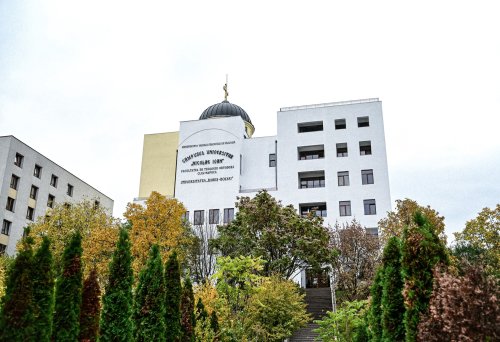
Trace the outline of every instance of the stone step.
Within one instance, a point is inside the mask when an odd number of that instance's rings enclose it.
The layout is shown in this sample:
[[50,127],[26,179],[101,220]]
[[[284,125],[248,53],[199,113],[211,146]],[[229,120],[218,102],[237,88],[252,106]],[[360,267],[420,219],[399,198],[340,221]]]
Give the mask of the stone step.
[[295,334],[287,341],[292,342],[309,342],[318,341],[319,334],[313,331],[313,330],[318,328],[318,325],[314,323],[310,323],[306,325],[306,326],[299,330],[295,332]]

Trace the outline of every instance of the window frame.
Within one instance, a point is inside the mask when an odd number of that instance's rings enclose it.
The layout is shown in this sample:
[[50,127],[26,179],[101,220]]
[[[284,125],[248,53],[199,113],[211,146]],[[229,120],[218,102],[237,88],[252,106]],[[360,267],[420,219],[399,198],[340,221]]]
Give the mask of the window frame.
[[14,174],[12,174],[11,177],[10,188],[17,191],[18,189],[20,178],[20,177]]
[[376,215],[376,203],[375,199],[365,199],[364,201],[363,199],[364,211],[364,215]]
[[319,132],[324,130],[324,125],[322,120],[320,121],[302,122],[297,124],[298,134],[302,133]]
[[223,223],[226,224],[230,224],[234,219],[234,208],[224,208],[224,212]]
[[26,219],[31,220],[29,221],[34,221],[35,215],[35,208],[33,208],[29,206],[27,208]]
[[363,156],[372,155],[372,145],[370,140],[366,141],[359,141],[359,146],[360,156]]
[[73,197],[74,190],[74,186],[69,183],[67,185],[67,189],[66,193],[69,197]]
[[58,183],[58,179],[59,177],[54,174],[52,174],[51,177],[50,185],[55,188],[57,188]]
[[[374,183],[374,178],[373,169],[364,169],[366,170],[361,170],[362,184],[363,185],[375,184]],[[371,175],[371,178],[370,177]],[[371,183],[370,181],[371,180]]]
[[42,171],[43,167],[37,164],[36,163],[34,168],[33,175],[33,176],[39,179],[41,179],[42,173]]
[[51,194],[48,194],[47,205],[48,208],[53,208],[55,203],[55,196]]
[[14,160],[14,165],[19,166],[17,167],[22,168],[24,159],[24,155],[21,154],[16,152],[16,154]]
[[38,194],[39,190],[38,186],[32,185],[30,191],[30,195],[28,196],[32,199],[36,201],[37,199]]
[[15,207],[16,199],[13,198],[9,196],[7,198],[6,207],[5,209],[9,211],[14,213],[15,211]]
[[339,201],[339,216],[343,217],[348,216],[352,216],[351,203],[351,201]]
[[[350,186],[349,171],[338,171],[337,174],[338,182],[338,186]],[[347,179],[347,183],[346,181]]]
[[[337,143],[336,146],[336,156],[339,157],[348,157],[348,147],[347,143]],[[345,148],[345,152],[344,150]]]
[[219,224],[220,218],[220,210],[218,209],[209,209],[209,224]]
[[276,153],[270,153],[269,156],[269,167],[276,167],[277,163]]
[[193,224],[199,226],[203,225],[204,223],[205,216],[204,214],[204,210],[195,210],[194,213],[193,220]]
[[358,128],[369,127],[370,127],[370,123],[369,116],[360,116],[362,117],[357,117],[357,120]]
[[300,216],[304,217],[308,215],[310,214],[308,213],[314,212],[314,215],[320,217],[327,217],[327,206],[326,202],[321,202],[323,203],[307,203],[299,204],[299,212]]
[[1,234],[8,236],[10,235],[11,225],[12,227],[12,222],[8,220],[4,219],[3,218],[2,231],[1,229]]

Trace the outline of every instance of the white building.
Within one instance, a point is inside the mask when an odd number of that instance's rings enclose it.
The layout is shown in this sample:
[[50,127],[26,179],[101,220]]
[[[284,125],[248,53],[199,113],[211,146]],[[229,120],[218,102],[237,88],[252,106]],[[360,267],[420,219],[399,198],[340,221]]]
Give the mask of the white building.
[[0,222],[1,226],[0,239],[0,254],[5,252],[11,255],[15,253],[16,244],[22,236],[24,228],[39,216],[44,215],[57,203],[74,203],[85,199],[90,200],[112,212],[113,206],[113,200],[92,187],[74,175],[36,151],[13,136],[1,136],[0,141]]

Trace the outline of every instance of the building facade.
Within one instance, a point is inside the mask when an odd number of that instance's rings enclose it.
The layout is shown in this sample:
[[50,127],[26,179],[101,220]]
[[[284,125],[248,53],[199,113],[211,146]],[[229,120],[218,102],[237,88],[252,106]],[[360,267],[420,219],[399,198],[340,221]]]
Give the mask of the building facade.
[[22,237],[24,228],[30,223],[36,220],[39,216],[44,215],[57,203],[74,203],[85,199],[94,201],[96,205],[101,205],[112,213],[113,205],[113,200],[97,190],[13,136],[1,136],[0,141],[0,222],[1,226],[0,239],[0,253],[14,254],[18,240]]

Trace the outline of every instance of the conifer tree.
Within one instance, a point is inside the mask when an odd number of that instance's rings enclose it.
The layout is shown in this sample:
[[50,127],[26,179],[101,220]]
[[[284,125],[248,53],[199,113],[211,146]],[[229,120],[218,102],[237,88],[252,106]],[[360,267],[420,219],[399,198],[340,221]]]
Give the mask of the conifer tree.
[[205,320],[208,318],[208,314],[202,301],[199,297],[197,302],[196,309],[196,321]]
[[210,326],[216,336],[218,335],[219,331],[219,324],[217,315],[215,310],[213,310],[210,316]]
[[132,341],[133,328],[132,315],[132,294],[133,274],[131,265],[132,261],[128,231],[122,228],[119,234],[119,239],[110,264],[109,278],[105,293],[103,297],[103,307],[100,320],[100,341],[106,342],[111,341],[115,342],[119,341],[127,342]]
[[179,340],[181,335],[181,321],[180,306],[182,290],[179,264],[177,259],[177,255],[174,251],[170,256],[166,264],[165,271],[165,287],[166,291],[165,298],[165,308],[166,342],[174,342]]
[[371,299],[368,317],[369,331],[370,337],[370,341],[374,342],[378,342],[382,341],[382,327],[381,323],[382,311],[381,305],[382,291],[382,283],[384,274],[384,270],[382,266],[377,270],[370,290],[371,292]]
[[34,330],[33,285],[33,280],[31,276],[33,265],[32,239],[28,236],[23,239],[23,248],[19,252],[13,263],[7,272],[6,291],[1,303],[0,318],[0,341],[28,341],[33,340]]
[[100,301],[101,292],[99,286],[96,268],[93,268],[88,276],[85,280],[83,285],[82,300],[80,319],[80,341],[87,341],[92,342],[97,341],[99,329]]
[[141,272],[138,285],[135,296],[133,318],[135,324],[134,337],[135,341],[145,342],[152,341],[165,341],[165,293],[163,269],[161,257],[158,245],[153,245],[151,249],[150,255],[145,269]]
[[384,269],[384,273],[382,283],[382,297],[381,301],[382,309],[382,336],[384,341],[404,341],[404,332],[403,317],[405,311],[403,297],[403,281],[401,273],[401,249],[400,240],[396,237],[391,237],[384,249],[382,260]]
[[182,333],[181,342],[191,342],[195,340],[194,327],[195,329],[196,321],[194,311],[194,296],[191,282],[189,278],[186,278],[182,289],[181,304],[181,327]]
[[34,257],[34,266],[32,269],[33,291],[35,323],[34,324],[34,341],[46,342],[50,341],[52,330],[52,324],[54,305],[54,280],[53,257],[50,248],[50,239],[45,235],[41,244]]
[[81,262],[82,250],[81,244],[82,238],[78,231],[72,237],[63,254],[62,265],[62,272],[56,283],[55,304],[52,339],[57,342],[60,341],[77,341],[79,334],[79,324],[82,288],[82,266]]

